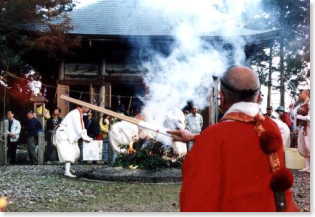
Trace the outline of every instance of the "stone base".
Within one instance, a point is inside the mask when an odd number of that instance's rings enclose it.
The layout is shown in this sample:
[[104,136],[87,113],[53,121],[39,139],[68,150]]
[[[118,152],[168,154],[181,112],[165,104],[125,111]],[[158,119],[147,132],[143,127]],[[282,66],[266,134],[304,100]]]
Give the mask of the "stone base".
[[111,181],[131,182],[154,183],[176,183],[181,182],[181,169],[164,169],[153,171],[137,169],[127,169],[120,167],[109,167],[103,166],[105,167],[95,169],[85,172],[78,172],[77,174],[79,178],[84,178],[96,180]]

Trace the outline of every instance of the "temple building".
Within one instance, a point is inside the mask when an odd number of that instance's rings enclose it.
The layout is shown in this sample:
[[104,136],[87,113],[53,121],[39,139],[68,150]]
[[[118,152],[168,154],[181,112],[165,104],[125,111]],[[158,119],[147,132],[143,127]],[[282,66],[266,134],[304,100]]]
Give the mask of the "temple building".
[[[80,99],[84,94],[88,96],[91,102],[103,106],[114,109],[122,105],[128,110],[132,109],[137,96],[143,96],[146,90],[142,75],[144,71],[142,64],[149,56],[148,50],[154,49],[167,54],[173,42],[171,34],[172,29],[165,18],[158,14],[153,14],[138,5],[137,1],[133,0],[128,1],[116,0],[99,0],[94,3],[84,7],[75,8],[69,15],[74,28],[68,34],[81,38],[81,47],[74,50],[74,54],[70,55],[62,60],[59,68],[57,86],[57,97],[61,94],[68,94],[73,97]],[[262,46],[269,47],[275,39],[277,31],[273,30],[264,30],[240,29],[240,35],[245,37],[247,42],[246,49],[246,54],[247,58],[254,54],[256,46]],[[213,41],[220,41],[220,35],[213,33],[209,33],[204,36],[206,40]],[[69,109],[68,104],[57,98],[58,105],[66,113]]]

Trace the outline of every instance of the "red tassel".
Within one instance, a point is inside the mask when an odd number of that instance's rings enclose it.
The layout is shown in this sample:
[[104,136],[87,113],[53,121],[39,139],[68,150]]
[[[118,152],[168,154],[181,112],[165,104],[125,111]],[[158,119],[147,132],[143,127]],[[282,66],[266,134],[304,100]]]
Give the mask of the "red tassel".
[[274,173],[272,176],[270,184],[273,191],[276,192],[284,192],[290,188],[292,187],[294,179],[292,173],[286,168],[282,168]]
[[262,131],[260,138],[259,136],[260,141],[260,145],[264,153],[269,154],[273,153],[280,149],[282,144],[282,138],[278,135],[275,133],[271,131],[264,131],[263,133]]

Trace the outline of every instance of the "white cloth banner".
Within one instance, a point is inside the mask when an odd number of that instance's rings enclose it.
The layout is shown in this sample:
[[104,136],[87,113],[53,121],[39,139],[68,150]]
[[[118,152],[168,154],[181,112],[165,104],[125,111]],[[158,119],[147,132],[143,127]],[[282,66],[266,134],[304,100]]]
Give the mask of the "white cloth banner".
[[83,161],[95,161],[102,160],[103,148],[103,141],[101,140],[94,140],[90,142],[83,142]]

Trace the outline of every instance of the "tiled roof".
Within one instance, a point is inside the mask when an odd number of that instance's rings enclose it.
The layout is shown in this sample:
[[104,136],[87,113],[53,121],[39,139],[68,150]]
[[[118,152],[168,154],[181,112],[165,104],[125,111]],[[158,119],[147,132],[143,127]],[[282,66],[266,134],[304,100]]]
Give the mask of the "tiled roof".
[[[148,11],[138,5],[137,0],[97,0],[96,2],[85,7],[75,9],[69,14],[74,28],[70,33],[84,35],[97,35],[120,36],[166,36],[171,35],[171,27],[165,18],[159,14],[152,11]],[[248,36],[269,34],[274,31],[266,30],[261,30],[241,29],[241,35]],[[210,33],[206,36],[218,36],[214,33]]]
[[78,34],[108,35],[117,35],[122,36],[139,35],[143,36],[152,35],[170,35],[170,27],[167,22],[163,22],[163,18],[156,14],[148,14],[148,12],[142,8],[138,6],[136,0],[99,0],[94,3],[86,7],[73,10],[70,14],[74,28],[71,33]]

